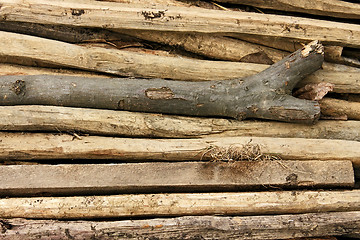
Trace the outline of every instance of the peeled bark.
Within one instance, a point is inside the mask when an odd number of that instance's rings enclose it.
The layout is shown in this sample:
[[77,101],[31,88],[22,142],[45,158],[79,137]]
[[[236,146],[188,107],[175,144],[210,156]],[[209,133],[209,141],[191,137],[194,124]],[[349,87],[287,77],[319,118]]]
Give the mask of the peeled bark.
[[329,43],[335,43],[360,48],[360,32],[358,25],[320,20],[286,16],[281,16],[244,12],[226,11],[164,6],[147,7],[141,6],[129,6],[128,4],[110,3],[104,3],[91,1],[70,1],[28,0],[25,4],[15,0],[2,0],[2,6],[0,10],[0,17],[1,21],[31,22],[45,24],[52,24],[103,28],[113,30],[122,29],[152,30],[161,31],[195,32],[225,34],[232,33],[240,33],[269,36],[280,36],[284,37],[310,41],[315,39]]
[[271,1],[257,0],[215,0],[219,2],[249,5],[261,8],[270,9],[293,12],[297,12],[309,14],[318,15],[341,18],[360,19],[360,6],[357,4],[344,1],[332,0],[299,0],[295,1],[291,0],[275,0]]
[[167,161],[189,161],[210,160],[212,159],[210,150],[220,148],[231,148],[242,149],[244,145],[250,143],[260,147],[261,153],[265,155],[276,156],[282,159],[305,160],[349,160],[353,162],[354,166],[360,166],[360,142],[355,141],[290,138],[256,137],[227,137],[192,139],[151,139],[129,138],[117,138],[93,136],[75,136],[63,134],[19,133],[14,133],[2,132],[0,135],[3,140],[0,144],[0,157],[4,160],[50,160],[55,163],[62,159],[77,159],[86,161],[86,159],[106,159],[114,161],[134,162],[154,160]]
[[298,99],[288,95],[298,82],[303,78],[320,68],[323,61],[323,50],[322,45],[315,41],[258,74],[244,79],[236,79],[227,81],[205,82],[191,82],[169,81],[158,79],[149,80],[143,79],[99,79],[51,76],[5,76],[0,78],[1,88],[0,94],[1,98],[0,105],[53,105],[124,110],[146,112],[153,112],[186,115],[207,116],[219,116],[230,117],[242,120],[246,118],[259,118],[291,122],[314,123],[319,117],[320,110],[317,102]]
[[0,218],[22,218],[45,219],[81,219],[133,217],[176,216],[209,215],[245,215],[303,213],[314,213],[338,211],[360,211],[360,190],[342,191],[279,191],[257,192],[219,193],[160,194],[146,194],[99,196],[55,197],[10,198],[0,198]]
[[[140,240],[151,239],[235,239],[259,240],[268,239],[286,239],[290,240],[295,237],[298,240],[306,240],[310,238],[313,240],[332,240],[332,238],[312,238],[329,235],[336,236],[350,235],[360,237],[360,212],[354,211],[352,212],[338,212],[278,215],[245,216],[243,217],[235,216],[231,217],[225,216],[190,216],[174,218],[161,218],[141,220],[103,221],[68,221],[46,220],[8,219],[0,219],[0,224],[3,230],[0,233],[1,240],[17,240],[58,239],[66,239],[70,238],[75,240],[96,238],[106,240],[115,238]],[[307,237],[303,239],[298,239],[301,237]]]

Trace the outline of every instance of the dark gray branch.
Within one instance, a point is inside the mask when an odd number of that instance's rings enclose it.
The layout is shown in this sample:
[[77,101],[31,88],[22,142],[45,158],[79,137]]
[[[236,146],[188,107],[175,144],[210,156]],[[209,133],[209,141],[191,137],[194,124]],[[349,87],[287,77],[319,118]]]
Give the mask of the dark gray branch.
[[319,118],[320,108],[317,102],[294,98],[290,95],[292,89],[301,79],[319,69],[323,61],[323,46],[315,41],[292,54],[260,73],[244,79],[237,79],[225,81],[198,82],[173,81],[158,79],[104,79],[57,76],[6,76],[0,77],[0,105],[50,105],[113,109],[146,112],[153,112],[173,114],[203,116],[217,116],[230,117],[238,119],[253,118],[259,118],[293,122],[313,123]]

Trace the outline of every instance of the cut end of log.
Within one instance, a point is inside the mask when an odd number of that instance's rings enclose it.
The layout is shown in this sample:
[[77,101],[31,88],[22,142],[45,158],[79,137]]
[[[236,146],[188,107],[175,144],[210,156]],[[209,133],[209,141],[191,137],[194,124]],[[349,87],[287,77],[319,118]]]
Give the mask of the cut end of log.
[[301,56],[304,58],[308,57],[310,54],[310,53],[314,52],[318,54],[324,55],[324,46],[317,40],[315,40],[311,42],[307,45],[305,46],[304,47],[301,52]]

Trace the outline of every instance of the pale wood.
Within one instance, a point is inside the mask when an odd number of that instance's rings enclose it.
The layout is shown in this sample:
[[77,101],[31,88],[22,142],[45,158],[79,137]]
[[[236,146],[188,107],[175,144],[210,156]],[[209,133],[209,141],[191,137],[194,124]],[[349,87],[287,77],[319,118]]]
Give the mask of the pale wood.
[[154,192],[192,192],[215,191],[232,191],[265,188],[275,188],[292,189],[310,187],[317,188],[354,187],[354,173],[351,161],[246,161],[239,161],[235,162],[182,162],[166,163],[162,162],[146,163],[111,164],[79,164],[41,165],[20,165],[0,166],[0,174],[5,181],[0,181],[0,196],[22,196],[37,195],[44,193],[55,195],[97,194]]
[[288,55],[288,53],[283,51],[277,50],[273,48],[263,46],[236,39],[208,34],[198,33],[182,33],[172,32],[150,31],[124,30],[120,32],[125,34],[146,40],[183,48],[184,50],[205,56],[210,58],[231,61],[251,62],[253,63],[270,64],[279,61]]
[[0,218],[9,218],[58,219],[79,219],[102,218],[131,217],[175,216],[196,215],[248,215],[271,214],[306,213],[311,213],[337,211],[360,211],[360,190],[344,191],[321,191],[286,191],[264,192],[214,193],[170,194],[147,194],[100,196],[56,197],[9,198],[4,198],[0,199]]
[[209,150],[215,147],[241,147],[247,143],[258,144],[261,148],[262,153],[278,156],[284,159],[309,160],[351,160],[355,166],[360,166],[360,142],[356,141],[332,140],[289,138],[253,137],[226,137],[194,139],[141,139],[119,138],[92,136],[81,136],[80,139],[71,135],[59,134],[27,133],[13,133],[1,132],[0,153],[0,158],[5,159],[28,160],[35,159],[39,160],[44,159],[109,159],[125,161],[137,161],[154,160],[173,161],[206,160],[210,159]]
[[66,75],[73,76],[94,77],[99,77],[108,78],[111,76],[87,71],[75,70],[59,68],[50,68],[34,67],[15,64],[0,63],[0,76],[9,75]]
[[[157,239],[193,239],[197,238],[208,239],[251,239],[255,240],[270,239],[284,239],[306,237],[317,237],[330,235],[334,236],[355,235],[360,236],[360,212],[356,211],[346,212],[310,213],[304,214],[282,215],[271,215],[234,217],[220,216],[189,216],[173,218],[160,218],[141,220],[103,221],[68,221],[46,220],[6,219],[0,220],[3,230],[0,234],[1,239],[5,240],[42,239],[66,239],[70,236],[74,239],[89,239],[96,237],[99,239],[113,239],[118,237],[124,239],[150,239],[153,237]],[[331,238],[310,238],[314,240],[331,240]],[[248,232],[251,228],[251,234]]]
[[12,62],[19,63],[20,58],[23,64],[29,64],[33,65],[37,62],[65,67],[69,67],[93,71],[102,72],[124,76],[131,76],[153,78],[166,78],[182,80],[210,80],[231,79],[253,75],[266,69],[268,65],[240,63],[207,61],[191,59],[159,56],[131,52],[123,50],[111,49],[106,49],[98,47],[85,47],[48,39],[19,34],[4,32],[0,32],[0,39],[3,44],[0,45],[0,60],[7,62]]
[[95,109],[48,106],[21,105],[19,106],[0,106],[0,130],[7,131],[48,131],[58,133],[65,132],[77,132],[88,133],[97,135],[143,137],[182,138],[216,136],[222,137],[231,136],[281,137],[290,138],[338,139],[360,141],[360,121],[329,121],[321,120],[314,125],[310,126],[301,124],[276,122],[256,121],[240,121],[216,118],[201,118],[133,112]]
[[309,14],[326,16],[342,18],[360,19],[360,6],[357,4],[344,1],[334,0],[300,0],[296,1],[290,0],[276,0],[271,2],[262,0],[216,0],[219,2],[248,5],[268,9],[272,9],[284,11],[305,13]]
[[[0,18],[3,21],[13,21],[71,25],[76,26],[105,28],[114,30],[119,29],[128,29],[170,31],[214,33],[243,33],[270,36],[278,36],[308,40],[313,40],[317,39],[329,43],[336,43],[349,46],[360,47],[360,30],[356,24],[351,24],[295,17],[271,15],[256,13],[200,9],[167,6],[166,8],[161,6],[145,7],[131,6],[127,4],[83,1],[70,1],[28,0],[25,4],[17,0],[3,0],[0,12]],[[79,10],[81,14],[77,14],[74,10]]]
[[360,102],[353,102],[344,100],[329,98],[325,98],[321,100],[320,99],[321,113],[326,116],[339,117],[345,117],[348,119],[360,120]]

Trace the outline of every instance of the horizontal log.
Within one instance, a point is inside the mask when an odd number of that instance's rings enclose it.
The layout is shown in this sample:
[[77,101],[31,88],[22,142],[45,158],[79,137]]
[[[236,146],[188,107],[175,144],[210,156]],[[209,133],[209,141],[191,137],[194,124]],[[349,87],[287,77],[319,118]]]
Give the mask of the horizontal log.
[[[68,221],[46,220],[6,219],[0,220],[3,230],[0,235],[3,240],[20,240],[27,239],[29,240],[47,237],[53,239],[65,239],[70,236],[74,239],[90,239],[94,236],[100,239],[113,239],[113,237],[120,237],[123,239],[193,239],[197,238],[208,239],[231,239],[235,238],[252,240],[273,239],[284,239],[306,237],[317,237],[330,235],[335,236],[342,236],[351,234],[359,236],[360,232],[360,212],[356,211],[350,212],[333,212],[267,216],[269,215],[257,216],[232,217],[220,216],[189,216],[173,218],[163,218],[140,220],[106,221]],[[310,238],[316,240],[332,240],[329,238],[324,238],[318,239]]]
[[0,174],[5,181],[0,181],[0,196],[21,196],[38,195],[45,193],[53,195],[108,194],[152,192],[192,192],[215,191],[230,191],[266,188],[282,188],[286,189],[307,188],[354,187],[354,173],[351,161],[267,161],[210,162],[184,162],[166,163],[162,162],[148,163],[106,164],[82,164],[70,165],[66,164],[54,165],[18,165],[0,166]]
[[325,98],[321,100],[320,99],[321,113],[326,116],[337,117],[344,117],[348,119],[360,120],[360,103],[358,102],[353,102],[344,100],[329,98]]
[[[13,62],[25,64],[37,65],[40,63],[47,65],[69,67],[126,76],[133,76],[151,78],[164,78],[168,79],[197,81],[241,78],[250,76],[265,70],[269,65],[235,62],[228,62],[210,61],[190,59],[149,55],[114,49],[106,49],[98,47],[84,47],[52,40],[12,33],[0,32],[0,39],[4,44],[0,45],[0,59],[4,62]],[[324,81],[335,84],[334,91],[342,93],[360,93],[360,84],[357,80],[360,76],[360,69],[345,66],[326,63],[322,69],[300,81],[297,87],[301,87],[308,83],[318,83]],[[14,69],[12,74],[35,74],[34,70],[26,69],[24,67],[18,70]],[[5,68],[5,73],[1,73],[2,68],[0,64],[0,75],[8,74],[9,70]],[[50,70],[45,71],[41,70],[40,74],[46,73]],[[63,49],[66,49],[67,54],[63,55]],[[74,75],[78,73],[73,72]]]
[[19,106],[0,106],[0,130],[5,131],[41,131],[61,133],[62,132],[78,132],[99,135],[135,137],[178,138],[202,137],[213,136],[215,137],[238,136],[277,137],[294,138],[337,139],[360,141],[360,121],[329,121],[321,120],[313,126],[291,123],[256,121],[240,121],[216,118],[202,118],[132,112],[94,109],[76,108],[49,106],[35,106],[31,105],[23,106]]
[[157,6],[151,7],[132,6],[127,4],[94,2],[85,1],[77,2],[69,1],[57,2],[46,0],[30,0],[25,4],[15,0],[3,0],[0,12],[0,18],[3,22],[7,21],[30,22],[46,24],[56,24],[76,26],[105,28],[113,30],[120,29],[154,30],[159,31],[197,32],[210,33],[243,33],[270,36],[280,36],[308,40],[318,40],[326,42],[356,47],[360,47],[360,30],[356,24],[350,24],[295,17],[270,15],[264,14],[244,12],[212,10],[192,8],[176,7],[167,6],[166,8]]
[[308,139],[293,138],[249,137],[227,137],[195,139],[142,139],[120,138],[89,136],[81,136],[80,139],[71,135],[61,134],[21,133],[13,133],[1,132],[0,153],[0,158],[13,160],[52,159],[109,159],[125,161],[139,161],[150,160],[175,161],[184,161],[207,160],[212,159],[209,150],[216,148],[233,147],[241,149],[245,145],[249,143],[260,146],[262,154],[267,154],[285,159],[308,160],[349,160],[353,162],[355,166],[360,166],[360,142],[356,141]]
[[353,190],[351,191],[286,191],[264,192],[222,193],[160,194],[148,194],[97,196],[65,197],[43,197],[21,198],[4,198],[0,199],[0,218],[66,219],[77,219],[135,217],[175,216],[198,215],[245,215],[303,213],[313,213],[339,211],[360,211],[360,190]]
[[319,119],[320,113],[319,103],[312,101],[296,98],[291,95],[292,90],[300,80],[321,68],[324,53],[322,45],[318,41],[314,41],[309,44],[257,74],[246,78],[225,81],[209,82],[168,81],[161,79],[145,79],[133,78],[129,79],[119,78],[105,79],[41,75],[35,76],[0,76],[1,93],[0,105],[52,105],[74,107],[84,107],[158,113],[199,116],[217,116],[234,118],[240,120],[248,118],[257,118],[275,120],[287,122],[314,123]]
[[332,0],[302,0],[298,1],[286,0],[277,0],[270,2],[259,0],[215,0],[218,2],[248,5],[257,7],[261,8],[279,10],[283,11],[296,12],[317,15],[332,17],[356,19],[360,19],[360,7],[358,4],[344,1]]
[[230,61],[235,61],[265,64],[272,64],[275,62],[279,61],[289,54],[286,52],[263,46],[236,39],[208,34],[196,33],[183,33],[171,32],[149,31],[126,30],[122,30],[121,33],[149,41],[155,42],[181,48],[187,51],[208,57],[209,58]]

